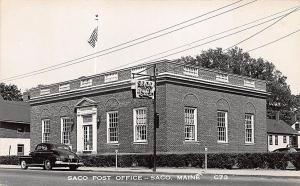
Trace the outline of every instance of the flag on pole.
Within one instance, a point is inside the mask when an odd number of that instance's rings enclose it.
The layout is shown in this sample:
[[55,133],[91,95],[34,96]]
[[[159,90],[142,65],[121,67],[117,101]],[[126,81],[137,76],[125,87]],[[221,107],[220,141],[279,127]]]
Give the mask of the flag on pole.
[[98,36],[98,27],[96,27],[93,31],[88,41],[89,44],[94,48],[96,45],[97,40]]

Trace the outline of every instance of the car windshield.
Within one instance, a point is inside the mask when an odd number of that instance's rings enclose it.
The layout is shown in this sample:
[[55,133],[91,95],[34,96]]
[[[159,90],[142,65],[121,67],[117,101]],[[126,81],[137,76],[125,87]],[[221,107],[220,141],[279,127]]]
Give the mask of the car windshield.
[[66,145],[65,145],[55,144],[57,145],[53,145],[53,149],[59,149],[71,151],[70,147]]

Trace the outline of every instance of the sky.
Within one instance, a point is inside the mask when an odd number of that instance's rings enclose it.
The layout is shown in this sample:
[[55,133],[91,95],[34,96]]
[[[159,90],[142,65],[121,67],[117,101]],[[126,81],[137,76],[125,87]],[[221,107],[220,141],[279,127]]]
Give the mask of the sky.
[[[128,64],[135,65],[165,56],[163,55],[134,63],[132,62],[197,40],[275,13],[300,5],[300,0],[259,0],[248,5],[174,32],[143,43],[90,60],[85,61],[74,65],[29,77],[11,81],[3,80],[17,75],[24,74],[91,54],[157,31],[195,17],[237,1],[225,0],[146,0],[140,1],[132,0],[0,0],[0,81],[9,84],[15,84],[23,91],[41,84],[45,85],[64,81],[95,74],[95,63],[97,64],[96,73],[102,73]],[[285,76],[293,94],[300,94],[300,62],[299,58],[300,50],[300,31],[286,38],[271,45],[249,52],[252,57],[257,58],[261,57],[275,64],[276,68],[282,72]],[[290,33],[300,28],[300,11],[295,11],[258,35],[237,46],[246,51],[272,41]],[[188,55],[194,56],[207,49],[221,47],[225,49],[252,35],[272,23],[270,22],[265,24],[235,35],[218,40],[178,54],[165,57],[167,59],[174,59]],[[99,14],[99,32],[97,46],[93,49],[87,42],[97,23],[94,19],[95,14]],[[221,12],[252,1],[245,0],[232,6],[196,20],[204,19]],[[197,43],[200,44],[218,38],[214,37]],[[197,46],[192,44],[187,47]]]

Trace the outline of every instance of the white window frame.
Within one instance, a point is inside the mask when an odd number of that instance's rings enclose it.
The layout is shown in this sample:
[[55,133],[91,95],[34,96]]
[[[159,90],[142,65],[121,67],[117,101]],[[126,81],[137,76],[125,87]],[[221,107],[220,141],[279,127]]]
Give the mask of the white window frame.
[[[46,143],[50,141],[50,126],[50,119],[43,119],[42,122],[42,143]],[[49,131],[48,129],[49,132],[46,133],[45,130],[45,123],[48,122],[49,122],[49,123],[47,123],[49,126]],[[48,140],[46,140],[45,135],[46,134],[48,134]]]
[[191,76],[198,77],[199,76],[199,72],[198,68],[185,66],[184,68],[183,66],[183,74]]
[[88,79],[85,79],[80,81],[80,87],[83,87],[92,86],[92,78]]
[[[84,136],[84,128],[88,126],[89,127],[88,130],[87,135],[88,133],[87,137],[88,137],[88,141],[92,141],[90,142],[92,143],[92,147],[90,148],[90,146],[86,146],[89,147],[89,148],[85,149],[84,140],[84,137],[83,139],[83,151],[86,152],[86,151],[89,152],[94,150],[95,148],[93,144],[94,135],[93,134],[93,116],[92,114],[88,114],[86,115],[81,116],[83,117],[83,120],[85,116],[90,116],[92,119],[92,121],[88,122],[83,122],[82,126],[83,128],[83,138]],[[91,135],[93,136],[89,136],[90,132],[91,131],[89,131],[91,127],[92,130]],[[92,137],[92,139],[90,140],[89,138]]]
[[46,89],[40,89],[40,95],[46,95],[50,94],[50,89],[48,88]]
[[[111,112],[107,112],[107,143],[111,143],[116,144],[118,143],[119,135],[119,126],[118,111],[109,111]],[[111,138],[110,133],[111,135],[110,131],[110,128],[113,128],[111,127],[110,126],[111,122],[110,124],[111,119],[110,121],[111,118],[110,117],[114,114],[116,114],[116,128],[115,126],[116,130],[116,136],[117,140],[113,141],[111,141],[110,136]]]
[[[142,66],[143,67],[138,67],[131,69],[131,78],[133,78],[133,73],[137,73],[145,75],[147,75],[147,72],[146,67]],[[143,77],[141,76],[135,75],[134,79],[137,79]]]
[[216,81],[218,81],[228,83],[229,82],[228,77],[228,75],[227,74],[219,73],[216,75]]
[[[63,144],[70,145],[70,139],[71,131],[72,123],[72,119],[69,117],[61,117],[61,143]],[[65,125],[63,124],[68,125],[70,126],[66,126],[69,127],[69,131],[64,131],[64,129],[67,127],[63,126]],[[67,143],[65,143],[65,136],[68,136]],[[68,135],[63,134],[66,132],[67,134]],[[65,120],[70,120],[68,121]]]
[[[217,142],[220,143],[228,143],[228,112],[226,111],[218,110],[217,113]],[[219,128],[222,128],[220,127],[219,126],[219,118],[218,113],[223,113],[225,114],[224,118],[225,122],[224,120],[225,124],[224,122],[225,132],[224,130],[225,134],[225,140],[220,140],[219,137],[219,132],[220,134]]]
[[250,80],[244,79],[244,86],[252,88],[255,88],[255,81],[254,80]]
[[59,85],[59,92],[62,92],[70,90],[70,84],[63,84]]
[[283,137],[283,143],[287,143],[287,136],[285,134]]
[[[134,142],[141,143],[147,143],[147,139],[148,137],[147,133],[148,125],[147,127],[148,123],[148,117],[147,108],[143,107],[145,108],[137,108],[133,109],[133,122],[134,138]],[[145,116],[144,123],[146,123],[140,126],[144,126],[146,127],[145,132],[146,130],[146,139],[137,139],[138,135],[137,134],[137,128],[136,130],[137,122],[137,112],[139,110],[143,110],[145,112]]]
[[115,81],[119,80],[118,79],[118,73],[116,72],[117,73],[106,74],[104,77],[104,81],[105,83]]
[[[254,143],[254,115],[252,114],[245,114],[245,122],[244,124],[245,128],[245,143],[249,144],[250,143]],[[251,131],[251,141],[248,141],[248,136],[249,138],[247,131],[248,130],[250,129]],[[250,116],[250,122],[251,128],[248,128],[248,124],[250,124],[246,122],[249,122],[249,118],[246,118],[248,116]]]
[[[197,109],[192,107],[185,107],[184,110],[184,133],[185,141],[197,141]],[[191,126],[193,129],[192,133],[191,135],[187,135],[185,134],[190,134],[190,132],[187,132],[187,128],[188,130]],[[188,110],[193,112],[193,118],[191,118],[187,115],[192,113],[185,112]],[[187,137],[187,136],[191,136],[192,137]]]

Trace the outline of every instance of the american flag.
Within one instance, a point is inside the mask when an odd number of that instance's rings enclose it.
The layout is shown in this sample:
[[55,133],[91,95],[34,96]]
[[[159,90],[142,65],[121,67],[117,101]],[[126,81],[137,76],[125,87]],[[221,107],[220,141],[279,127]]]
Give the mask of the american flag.
[[88,41],[89,44],[94,48],[96,45],[97,40],[98,36],[98,27],[96,27],[93,31]]

